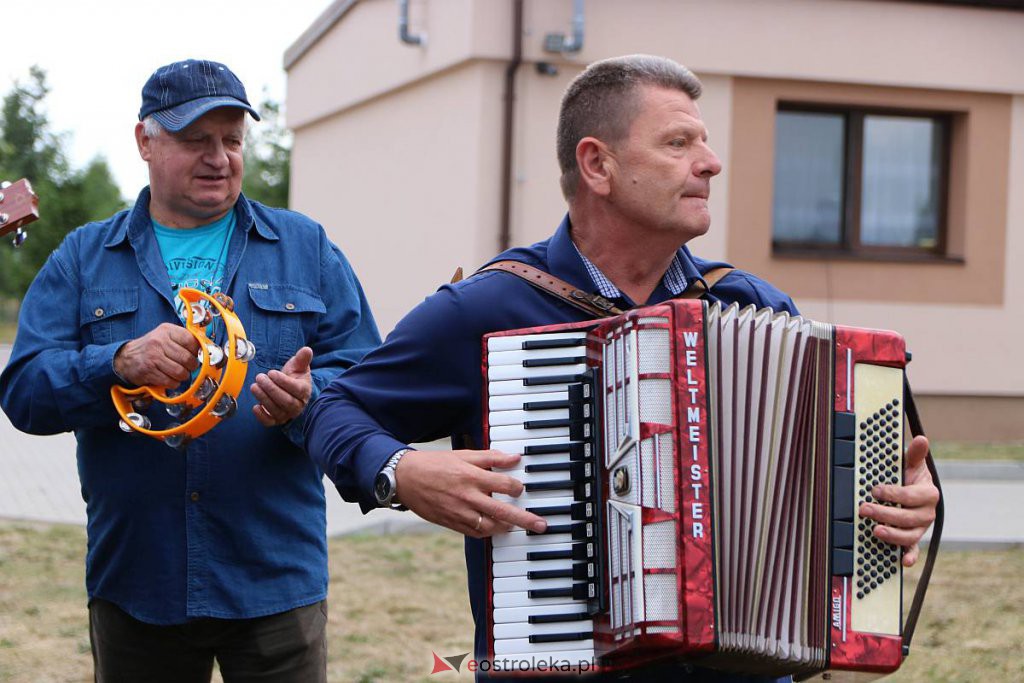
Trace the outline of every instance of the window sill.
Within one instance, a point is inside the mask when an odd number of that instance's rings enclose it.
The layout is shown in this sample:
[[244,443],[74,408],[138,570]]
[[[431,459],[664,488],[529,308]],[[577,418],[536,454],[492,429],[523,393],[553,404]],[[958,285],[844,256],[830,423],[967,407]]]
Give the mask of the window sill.
[[875,262],[913,264],[965,265],[966,261],[963,257],[920,252],[878,252],[862,251],[856,252],[841,250],[813,248],[787,248],[775,246],[772,251],[772,258],[781,260]]

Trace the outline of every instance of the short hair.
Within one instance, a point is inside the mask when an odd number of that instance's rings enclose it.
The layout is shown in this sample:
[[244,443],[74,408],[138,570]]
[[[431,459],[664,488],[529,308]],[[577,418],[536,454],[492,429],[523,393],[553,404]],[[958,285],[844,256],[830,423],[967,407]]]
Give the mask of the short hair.
[[151,115],[147,115],[142,122],[145,135],[149,137],[157,137],[163,135],[166,131],[164,127]]
[[[149,137],[159,137],[167,132],[163,125],[151,114],[142,119],[144,133]],[[244,133],[247,135],[249,131],[249,125],[248,118],[243,117]]]
[[627,136],[630,126],[639,109],[638,91],[643,86],[664,88],[682,91],[696,101],[703,88],[698,78],[686,67],[670,59],[649,55],[637,54],[606,59],[592,63],[571,82],[562,99],[557,128],[557,155],[561,173],[561,189],[566,200],[571,200],[579,183],[580,176],[576,158],[576,147],[581,139],[591,136],[610,143],[618,142]]

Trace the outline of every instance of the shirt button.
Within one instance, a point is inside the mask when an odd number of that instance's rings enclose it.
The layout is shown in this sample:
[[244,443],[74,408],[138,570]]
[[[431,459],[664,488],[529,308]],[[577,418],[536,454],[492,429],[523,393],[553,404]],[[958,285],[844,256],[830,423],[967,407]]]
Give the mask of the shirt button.
[[100,308],[95,308],[94,313],[95,317],[99,318],[103,317],[104,313],[105,313],[104,309]]
[[201,495],[197,492],[192,492],[190,496],[191,500],[194,502],[198,501]]
[[285,304],[285,308],[290,311],[295,309],[295,304],[291,302],[289,302]]

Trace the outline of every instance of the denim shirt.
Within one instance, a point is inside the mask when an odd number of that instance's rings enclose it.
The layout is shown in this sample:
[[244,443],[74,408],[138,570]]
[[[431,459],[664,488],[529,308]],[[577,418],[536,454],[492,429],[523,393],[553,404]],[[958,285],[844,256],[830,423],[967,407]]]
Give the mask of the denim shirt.
[[[347,261],[316,223],[297,213],[267,207],[240,197],[235,207],[237,226],[228,250],[224,289],[256,350],[234,415],[179,452],[150,437],[121,432],[109,389],[119,381],[113,370],[114,353],[125,343],[165,323],[179,325],[169,279],[150,223],[148,187],[131,209],[72,231],[44,264],[23,301],[17,337],[8,366],[0,376],[0,403],[16,428],[36,435],[75,431],[79,474],[88,517],[87,586],[89,597],[111,601],[136,618],[153,624],[177,624],[196,617],[247,618],[276,613],[324,599],[327,589],[325,495],[318,466],[305,455],[303,431],[307,410],[284,427],[263,428],[252,413],[255,401],[248,389],[257,373],[280,367],[304,344],[312,348],[313,399],[336,376],[381,342],[361,286]],[[154,428],[164,428],[171,418],[151,408]]]
[[[310,456],[322,466],[346,500],[359,501],[364,511],[374,507],[373,478],[392,454],[412,442],[427,442],[450,435],[454,449],[482,447],[482,336],[488,332],[584,320],[587,314],[507,273],[489,271],[441,288],[401,320],[383,345],[326,388],[313,408],[305,426]],[[551,238],[528,247],[511,249],[494,260],[514,260],[533,265],[587,292],[599,291],[571,239],[571,226],[567,216]],[[734,270],[717,283],[707,299],[797,313],[791,298],[768,283],[744,271]],[[485,558],[483,541],[466,537],[466,558],[470,600],[476,627],[476,652],[479,659],[485,655]],[[710,270],[728,264],[696,258],[683,246],[676,255],[688,283],[701,278]],[[660,667],[656,672],[648,671],[635,680],[677,680],[680,669]],[[662,281],[645,304],[652,305],[675,296]],[[709,673],[709,680],[765,680]],[[621,309],[632,308],[638,304],[623,296],[614,301]]]

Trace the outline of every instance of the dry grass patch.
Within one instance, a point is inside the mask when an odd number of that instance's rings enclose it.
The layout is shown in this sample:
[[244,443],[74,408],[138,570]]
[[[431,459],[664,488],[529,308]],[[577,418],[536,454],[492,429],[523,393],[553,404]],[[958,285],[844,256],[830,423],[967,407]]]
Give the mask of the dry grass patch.
[[988,443],[973,443],[946,441],[939,441],[932,446],[932,453],[935,458],[942,460],[962,460],[967,461],[990,460],[1001,460],[1024,461],[1024,442]]
[[[337,682],[388,683],[399,682],[442,683],[470,678],[449,673],[430,676],[432,651],[444,657],[469,652],[473,630],[466,595],[461,537],[450,532],[417,535],[357,536],[330,540],[331,573],[329,637],[329,680]],[[92,681],[83,575],[85,533],[81,527],[0,521],[0,681],[14,683],[83,682]],[[1024,620],[1020,609],[1024,602],[1024,548],[981,552],[942,552],[909,660],[891,680],[899,683],[1024,680]],[[908,571],[905,595],[908,605],[919,569]]]

